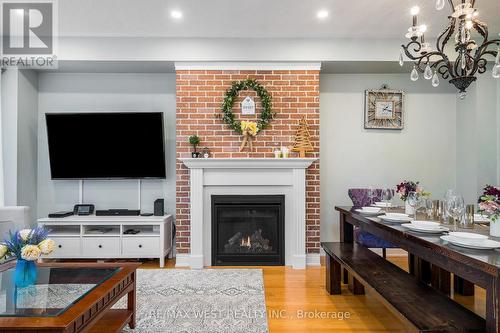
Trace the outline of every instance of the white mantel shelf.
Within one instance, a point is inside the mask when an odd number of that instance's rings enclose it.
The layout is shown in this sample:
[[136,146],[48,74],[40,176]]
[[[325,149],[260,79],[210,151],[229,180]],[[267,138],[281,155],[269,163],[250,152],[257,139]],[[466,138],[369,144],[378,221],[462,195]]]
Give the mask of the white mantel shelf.
[[211,195],[285,195],[285,264],[298,269],[306,268],[306,264],[319,265],[319,255],[309,260],[306,253],[306,169],[318,159],[315,158],[179,158],[190,170],[190,254],[177,254],[176,266],[180,267],[185,266],[198,269],[212,265],[211,258],[211,234],[212,230],[211,211]]
[[179,160],[183,162],[185,166],[191,169],[199,168],[206,169],[214,168],[219,169],[223,168],[238,169],[256,168],[257,169],[296,169],[300,168],[307,169],[313,162],[317,160],[316,158],[180,158]]

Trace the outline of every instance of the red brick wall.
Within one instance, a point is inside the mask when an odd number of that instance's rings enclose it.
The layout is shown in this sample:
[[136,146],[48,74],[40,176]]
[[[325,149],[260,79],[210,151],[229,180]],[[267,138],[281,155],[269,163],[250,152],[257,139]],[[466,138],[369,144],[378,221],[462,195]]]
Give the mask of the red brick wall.
[[[176,157],[189,157],[192,149],[187,140],[190,135],[196,134],[201,138],[200,149],[208,146],[214,158],[243,157],[260,157],[273,158],[275,146],[291,146],[300,118],[305,117],[308,123],[312,141],[315,151],[307,154],[307,157],[319,157],[319,71],[279,70],[272,71],[186,70],[178,70],[176,76]],[[253,144],[254,152],[238,152],[242,137],[222,122],[219,118],[221,114],[221,105],[227,89],[231,87],[232,82],[246,79],[254,78],[265,87],[272,96],[273,109],[277,114],[270,127],[260,132]],[[307,253],[319,253],[320,231],[320,187],[319,162],[317,161],[306,171],[306,199],[307,203],[306,216],[306,245]],[[176,197],[177,253],[189,253],[190,243],[189,170],[177,159],[176,168]],[[255,91],[241,91],[239,100],[234,104],[233,112],[239,117],[241,100],[248,95],[256,96]],[[253,117],[245,116],[240,119],[255,120],[260,115],[261,105],[258,97],[255,97],[257,115]]]

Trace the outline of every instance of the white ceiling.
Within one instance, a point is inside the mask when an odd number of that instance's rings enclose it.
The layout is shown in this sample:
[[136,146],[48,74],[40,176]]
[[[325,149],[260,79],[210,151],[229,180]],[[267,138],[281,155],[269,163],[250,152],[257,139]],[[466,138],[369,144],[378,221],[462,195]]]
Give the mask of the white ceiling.
[[[59,28],[61,36],[87,37],[92,36],[151,37],[262,38],[361,38],[401,38],[410,24],[409,10],[414,4],[421,7],[420,23],[425,23],[429,26],[428,35],[436,37],[444,28],[450,8],[439,12],[434,9],[434,0],[195,0],[61,0],[59,4]],[[491,33],[500,33],[500,0],[476,0],[476,6],[480,13],[480,19],[488,23]],[[329,10],[329,17],[323,20],[317,19],[316,14],[319,10]],[[184,18],[177,20],[170,17],[171,10],[181,10]]]

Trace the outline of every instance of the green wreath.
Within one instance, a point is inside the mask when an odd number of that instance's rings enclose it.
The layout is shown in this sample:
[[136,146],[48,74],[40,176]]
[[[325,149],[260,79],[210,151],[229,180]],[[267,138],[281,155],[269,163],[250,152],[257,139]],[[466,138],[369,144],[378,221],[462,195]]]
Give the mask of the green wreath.
[[271,97],[266,89],[254,79],[249,79],[237,82],[233,82],[232,87],[226,91],[226,96],[222,104],[223,120],[230,127],[238,133],[242,135],[241,122],[235,119],[232,109],[240,91],[246,89],[251,89],[255,91],[261,100],[262,110],[260,118],[257,122],[257,133],[266,128],[274,117],[275,113],[272,109],[272,104]]

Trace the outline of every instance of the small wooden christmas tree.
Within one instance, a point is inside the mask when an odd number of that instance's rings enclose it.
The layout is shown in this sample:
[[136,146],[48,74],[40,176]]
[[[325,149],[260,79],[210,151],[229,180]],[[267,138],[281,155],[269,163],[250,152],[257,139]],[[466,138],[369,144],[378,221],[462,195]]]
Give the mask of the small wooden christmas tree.
[[304,117],[299,122],[299,126],[295,137],[295,141],[294,145],[292,149],[294,151],[299,152],[299,157],[304,158],[306,153],[306,152],[313,151],[314,149],[311,143],[310,139],[310,135],[307,123]]

